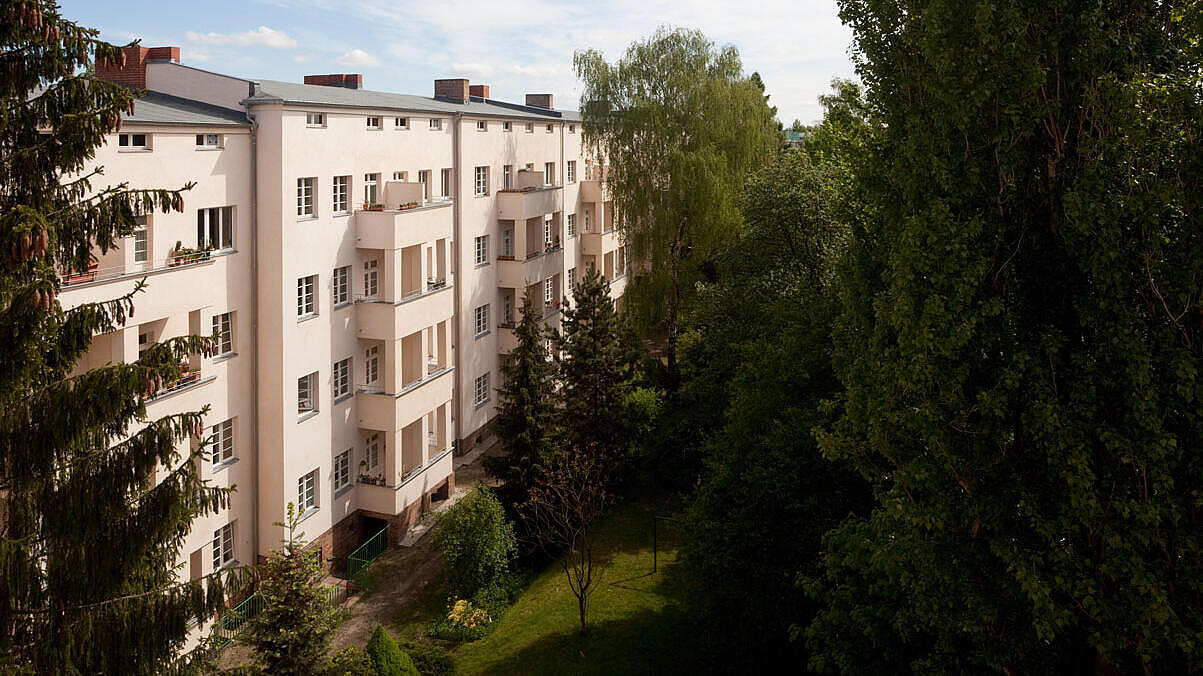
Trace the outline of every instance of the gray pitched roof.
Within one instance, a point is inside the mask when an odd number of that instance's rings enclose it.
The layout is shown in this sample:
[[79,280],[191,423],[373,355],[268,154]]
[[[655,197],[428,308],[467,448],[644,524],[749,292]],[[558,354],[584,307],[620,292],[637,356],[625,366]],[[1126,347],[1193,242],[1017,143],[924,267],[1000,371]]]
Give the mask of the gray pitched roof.
[[135,101],[134,116],[123,114],[123,122],[131,123],[213,126],[249,126],[250,122],[243,111],[236,111],[205,103],[153,91],[147,91]]
[[271,103],[309,104],[325,106],[388,109],[410,112],[459,113],[472,115],[552,121],[556,120],[579,121],[579,113],[574,111],[545,110],[534,107],[495,101],[474,96],[467,104],[428,97],[339,87],[301,84],[271,80],[255,80],[255,93],[242,102],[248,105]]

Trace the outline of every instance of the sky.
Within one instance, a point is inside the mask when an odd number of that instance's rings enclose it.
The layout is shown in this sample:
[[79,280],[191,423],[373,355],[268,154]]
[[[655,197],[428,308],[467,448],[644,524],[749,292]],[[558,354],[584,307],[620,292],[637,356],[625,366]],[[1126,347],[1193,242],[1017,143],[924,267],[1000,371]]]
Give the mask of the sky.
[[489,84],[491,98],[522,102],[526,93],[553,93],[555,108],[577,109],[581,87],[571,67],[574,50],[598,49],[610,63],[621,57],[629,43],[648,37],[661,25],[702,30],[714,43],[737,47],[746,73],[759,72],[784,125],[798,119],[808,124],[822,118],[817,97],[827,92],[832,79],[855,77],[849,54],[851,34],[839,21],[835,0],[754,1],[748,4],[726,0],[594,0],[587,2],[560,0],[446,0],[433,2],[372,0],[206,0],[202,3],[131,0],[60,0],[66,18],[100,30],[103,39],[122,44],[139,37],[143,46],[180,46],[185,65],[237,76],[300,82],[305,74],[363,73],[365,88],[430,96],[435,78],[466,77],[474,84]]

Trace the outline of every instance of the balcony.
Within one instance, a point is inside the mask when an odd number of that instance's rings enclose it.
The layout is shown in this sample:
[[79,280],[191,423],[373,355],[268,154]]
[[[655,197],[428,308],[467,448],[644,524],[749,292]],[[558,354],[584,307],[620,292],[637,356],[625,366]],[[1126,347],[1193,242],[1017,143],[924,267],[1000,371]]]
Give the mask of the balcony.
[[521,289],[540,282],[545,279],[563,271],[563,251],[562,246],[555,246],[548,250],[531,254],[525,259],[517,260],[513,257],[498,256],[498,284],[503,287]]
[[502,190],[497,192],[498,218],[502,220],[523,221],[561,211],[562,191],[562,186],[545,186],[541,187],[515,188]]
[[603,180],[597,179],[587,179],[580,181],[580,187],[579,192],[581,201],[588,203],[604,203],[611,199],[608,188]]
[[104,265],[96,261],[85,272],[64,271],[60,277],[63,290],[67,290],[101,283],[145,276],[165,272],[170,270],[189,268],[212,263],[215,256],[234,253],[232,248],[218,252],[210,251],[194,251],[171,255],[167,258],[124,264],[109,257],[104,261]]
[[451,317],[454,311],[454,295],[451,291],[451,284],[427,283],[427,291],[406,298],[397,303],[385,301],[361,299],[356,302],[356,316],[357,336],[362,339],[377,340],[394,340],[411,334]]
[[619,231],[615,230],[602,231],[598,228],[592,231],[582,232],[580,242],[581,254],[601,257],[606,253],[616,250],[620,245]]
[[433,449],[429,450],[430,460],[423,465],[410,472],[396,485],[382,484],[358,483],[356,490],[356,502],[359,509],[389,515],[399,514],[410,505],[419,501],[427,493],[446,479],[452,472],[452,456],[450,447],[441,450]]
[[382,249],[386,250],[401,249],[440,239],[450,239],[453,235],[453,201],[447,200],[404,209],[359,210],[355,212],[356,226],[356,246],[365,249]]
[[446,367],[428,375],[424,378],[406,386],[397,394],[368,391],[361,388],[357,393],[359,428],[386,431],[399,430],[451,399],[453,380],[451,374],[454,368]]

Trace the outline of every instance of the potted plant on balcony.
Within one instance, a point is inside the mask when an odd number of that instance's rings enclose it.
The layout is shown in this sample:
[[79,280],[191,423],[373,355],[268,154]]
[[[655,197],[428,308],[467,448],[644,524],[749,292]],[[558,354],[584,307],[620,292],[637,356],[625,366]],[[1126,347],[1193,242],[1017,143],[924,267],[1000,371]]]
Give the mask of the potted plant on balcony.
[[210,249],[208,247],[200,248],[196,248],[184,246],[181,241],[177,240],[176,244],[169,253],[169,259],[168,263],[169,267],[173,267],[198,262],[208,258]]
[[358,482],[372,485],[384,485],[384,480],[382,474],[370,474],[366,472],[367,466],[366,461],[361,460],[359,464],[360,472],[358,479]]
[[67,270],[63,278],[63,283],[66,284],[80,283],[94,281],[98,267],[98,261],[92,260],[89,264],[87,271],[77,273],[70,269]]
[[365,202],[363,205],[363,210],[368,211],[383,211],[384,205],[381,203],[369,203]]
[[418,202],[414,201],[406,202],[400,205],[400,210],[406,210],[413,209],[419,206]]

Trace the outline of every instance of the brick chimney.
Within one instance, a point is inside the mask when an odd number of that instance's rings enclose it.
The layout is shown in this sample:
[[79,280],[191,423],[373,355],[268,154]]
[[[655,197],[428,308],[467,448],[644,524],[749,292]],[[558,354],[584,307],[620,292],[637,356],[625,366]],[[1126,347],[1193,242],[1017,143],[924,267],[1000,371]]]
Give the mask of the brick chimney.
[[469,90],[471,96],[489,99],[489,92],[490,90],[488,85],[482,85],[479,84],[475,85],[470,85]]
[[434,81],[434,98],[459,103],[468,103],[470,96],[470,88],[468,79],[438,79]]
[[141,89],[146,88],[146,63],[153,61],[168,61],[176,63],[180,62],[180,47],[157,47],[149,48],[138,46],[128,46],[123,48],[124,64],[119,62],[115,63],[97,59],[95,67],[95,75],[98,79]]
[[553,109],[553,94],[528,94],[525,95],[525,104],[528,106],[543,108],[548,109]]
[[345,88],[352,89],[363,89],[363,74],[326,74],[324,75],[306,75],[303,80],[304,84]]

